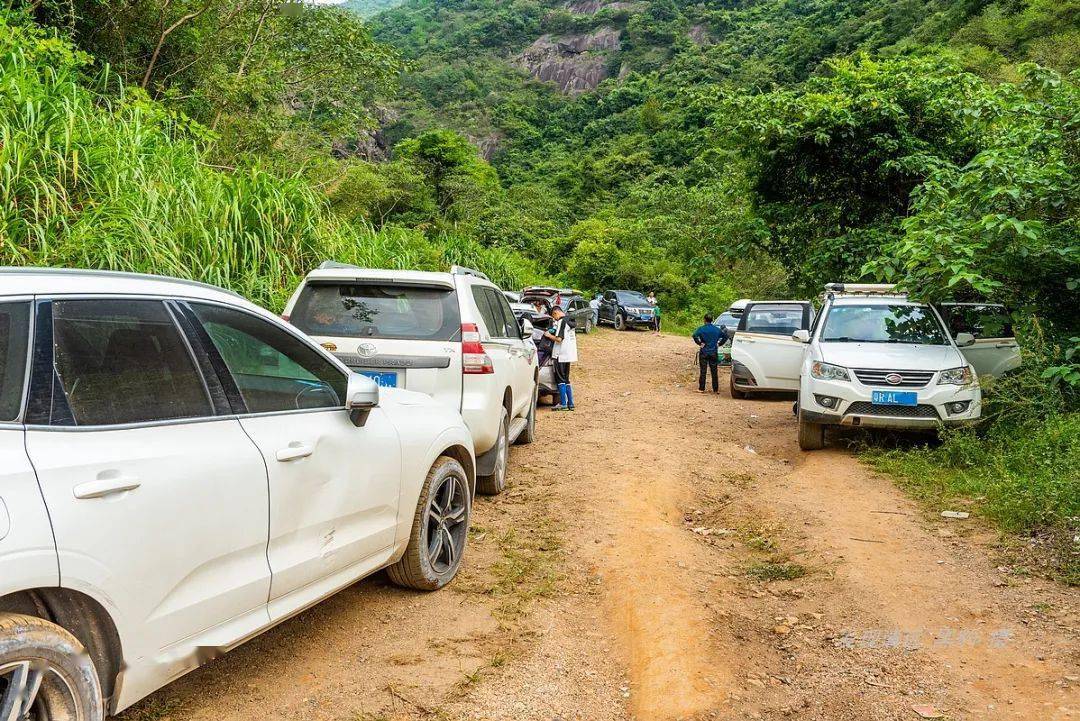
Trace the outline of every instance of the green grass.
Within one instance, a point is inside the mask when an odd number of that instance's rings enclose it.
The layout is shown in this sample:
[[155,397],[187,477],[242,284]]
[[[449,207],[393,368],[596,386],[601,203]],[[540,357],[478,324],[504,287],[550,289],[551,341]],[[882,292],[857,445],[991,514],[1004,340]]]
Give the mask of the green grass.
[[782,580],[793,580],[807,575],[807,568],[801,564],[779,558],[771,560],[753,563],[745,570],[748,576],[757,580],[768,582]]
[[107,69],[92,69],[88,59],[64,42],[12,20],[12,16],[0,10],[0,264],[81,267],[144,272],[191,278],[230,288],[265,306],[278,309],[305,273],[327,258],[369,267],[444,269],[455,262],[481,268],[503,287],[519,287],[538,276],[535,266],[513,251],[485,246],[448,232],[431,238],[416,230],[390,228],[378,232],[365,225],[347,223],[330,212],[325,197],[300,176],[283,178],[255,167],[229,172],[209,165],[201,137],[205,131],[172,114],[137,90],[124,89]]
[[898,477],[903,487],[935,509],[958,500],[1012,536],[1020,536],[1046,560],[1048,574],[1072,584],[1080,584],[1080,542],[1074,540],[1080,532],[1080,413],[1059,413],[1042,420],[1032,420],[1022,424],[998,423],[981,434],[969,429],[946,433],[940,445],[911,449],[866,451],[863,456],[876,468]]

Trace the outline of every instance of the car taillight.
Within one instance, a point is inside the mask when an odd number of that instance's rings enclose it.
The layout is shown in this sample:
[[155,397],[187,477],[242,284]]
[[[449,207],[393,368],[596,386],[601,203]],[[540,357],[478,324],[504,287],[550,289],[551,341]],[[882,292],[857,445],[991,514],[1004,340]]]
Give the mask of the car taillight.
[[462,374],[489,374],[494,373],[492,361],[485,351],[481,339],[480,333],[477,324],[463,323],[461,327],[462,339],[461,345],[462,355]]

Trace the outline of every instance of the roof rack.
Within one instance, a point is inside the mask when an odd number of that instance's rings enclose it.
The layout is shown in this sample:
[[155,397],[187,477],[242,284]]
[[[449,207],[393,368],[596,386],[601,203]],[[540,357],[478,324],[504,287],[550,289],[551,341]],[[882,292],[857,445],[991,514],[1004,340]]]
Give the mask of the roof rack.
[[490,282],[490,278],[485,274],[480,271],[467,267],[456,265],[452,265],[450,271],[451,274],[456,275],[468,275],[477,277]]
[[343,263],[332,260],[324,260],[317,268],[321,270],[334,269],[361,269],[360,267],[352,264]]
[[246,300],[243,295],[230,289],[204,282],[183,278],[155,274],[97,269],[62,268],[52,267],[17,266],[0,267],[0,273],[11,275],[32,275],[36,274],[57,275],[77,275],[82,276],[124,278],[135,280],[158,280],[178,284],[209,289],[229,294]]
[[896,284],[871,284],[849,283],[828,283],[823,287],[828,294],[837,293],[861,295],[906,295],[906,292],[897,290]]

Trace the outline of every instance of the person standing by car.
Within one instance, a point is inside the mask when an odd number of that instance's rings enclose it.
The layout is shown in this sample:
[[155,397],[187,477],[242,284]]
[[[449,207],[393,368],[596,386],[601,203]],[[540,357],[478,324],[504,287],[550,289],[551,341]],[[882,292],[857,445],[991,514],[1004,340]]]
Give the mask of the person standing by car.
[[558,405],[553,407],[552,411],[571,411],[575,410],[570,376],[570,370],[571,364],[577,361],[577,351],[575,326],[573,320],[569,318],[561,307],[555,306],[551,314],[555,324],[553,328],[545,333],[545,337],[554,342],[554,347],[552,352],[554,377],[558,388],[560,401]]
[[699,393],[704,393],[706,388],[706,369],[711,372],[712,389],[714,393],[719,393],[718,369],[718,356],[719,348],[727,339],[727,331],[722,327],[714,325],[712,316],[707,313],[704,317],[704,324],[696,329],[691,337],[699,347]]
[[599,311],[603,294],[597,293],[589,303],[589,307],[592,309],[593,319],[593,325],[594,327],[599,325]]
[[659,334],[661,326],[661,310],[658,304],[658,299],[653,291],[650,290],[646,298],[653,309],[653,328],[656,333]]

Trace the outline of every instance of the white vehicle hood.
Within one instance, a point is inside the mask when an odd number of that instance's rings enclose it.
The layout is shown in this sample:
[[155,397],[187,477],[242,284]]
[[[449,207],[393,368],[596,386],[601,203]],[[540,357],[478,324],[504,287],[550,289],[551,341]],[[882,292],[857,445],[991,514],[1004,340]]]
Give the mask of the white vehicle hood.
[[380,403],[388,402],[401,406],[418,406],[436,408],[443,407],[435,401],[432,397],[425,393],[411,391],[401,388],[394,388],[380,387]]
[[822,360],[828,363],[848,368],[862,368],[888,370],[916,370],[937,371],[967,365],[966,361],[952,345],[924,345],[877,343],[823,342],[819,345],[822,355]]

